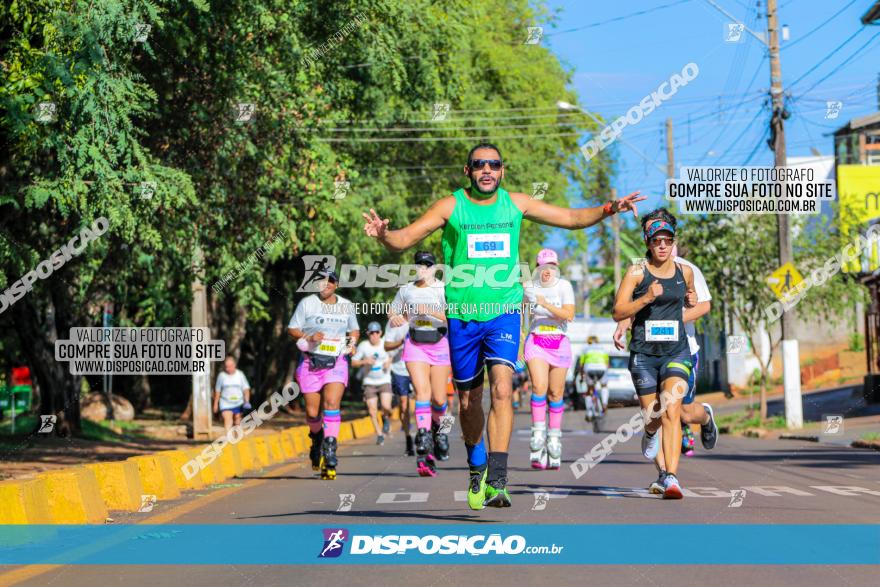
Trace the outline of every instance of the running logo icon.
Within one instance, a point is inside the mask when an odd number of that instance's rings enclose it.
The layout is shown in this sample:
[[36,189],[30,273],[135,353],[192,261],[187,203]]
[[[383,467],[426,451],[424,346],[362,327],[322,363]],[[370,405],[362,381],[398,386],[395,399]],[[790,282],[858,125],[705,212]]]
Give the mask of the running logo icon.
[[727,340],[727,354],[738,354],[742,352],[746,347],[746,337],[743,335],[730,335]]
[[450,103],[434,103],[434,109],[432,117],[432,122],[445,121],[449,113],[450,109]]
[[350,533],[345,529],[338,528],[336,529],[330,529],[326,528],[322,530],[324,536],[323,547],[317,558],[334,558],[338,557],[342,554],[345,541],[346,541]]
[[842,109],[843,105],[842,101],[826,101],[826,110],[825,119],[837,119]]
[[543,27],[528,27],[527,38],[523,44],[534,45],[539,44],[542,38],[543,34]]
[[541,511],[545,510],[550,498],[549,493],[534,493],[534,503],[531,509],[533,511]]
[[834,435],[843,433],[844,429],[843,423],[844,419],[842,415],[826,415],[825,418],[824,434]]
[[336,260],[335,256],[327,255],[303,255],[302,259],[304,264],[305,270],[303,281],[297,291],[298,292],[316,293],[320,291],[319,284],[323,279],[320,273],[326,270],[334,270],[336,265]]
[[239,124],[250,122],[253,118],[255,113],[255,104],[251,103],[237,103],[237,112],[235,122]]
[[743,502],[747,491],[741,489],[737,490],[731,490],[731,499],[728,505],[729,508],[740,508]]
[[37,432],[39,434],[49,434],[53,432],[57,419],[57,415],[40,415],[41,422]]
[[157,495],[149,495],[145,494],[141,496],[141,504],[137,511],[140,513],[148,513],[152,511],[156,503],[157,499]]
[[533,182],[532,198],[536,200],[543,200],[548,190],[549,184],[546,182]]
[[450,434],[454,425],[455,417],[450,415],[445,416],[441,417],[439,425],[438,433],[443,434]]
[[336,512],[346,512],[351,511],[355,498],[355,494],[339,494],[340,502]]
[[745,26],[739,23],[726,23],[726,29],[725,42],[730,43],[739,43],[742,38]]

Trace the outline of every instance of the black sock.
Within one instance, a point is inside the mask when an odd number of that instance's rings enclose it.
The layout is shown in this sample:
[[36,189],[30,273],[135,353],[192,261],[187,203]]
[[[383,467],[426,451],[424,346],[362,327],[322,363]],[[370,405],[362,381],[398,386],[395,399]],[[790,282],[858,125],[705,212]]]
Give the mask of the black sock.
[[497,488],[500,486],[505,486],[507,481],[507,468],[508,452],[490,452],[488,456],[488,463],[487,482]]

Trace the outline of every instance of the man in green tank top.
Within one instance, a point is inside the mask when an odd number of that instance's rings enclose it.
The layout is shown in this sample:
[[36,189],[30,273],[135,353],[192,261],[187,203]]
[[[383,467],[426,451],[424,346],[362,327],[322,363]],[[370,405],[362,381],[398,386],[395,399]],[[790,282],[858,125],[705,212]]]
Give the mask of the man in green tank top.
[[[485,142],[470,150],[464,170],[472,185],[433,203],[423,215],[405,228],[389,230],[389,219],[381,219],[374,209],[365,214],[365,233],[393,252],[402,252],[416,245],[438,229],[442,229],[442,247],[448,274],[444,275],[453,380],[460,397],[460,418],[468,456],[469,470],[468,505],[473,509],[511,506],[510,495],[506,488],[508,448],[513,425],[512,378],[518,355],[520,338],[520,310],[523,292],[519,273],[519,238],[521,220],[526,218],[546,225],[574,230],[589,227],[618,212],[631,210],[637,215],[636,202],[646,199],[637,192],[600,206],[576,209],[558,207],[521,193],[509,193],[500,186],[505,173],[500,149]],[[484,371],[487,367],[489,374],[491,405],[488,417],[488,452],[483,440],[483,429],[486,424],[482,406]]]

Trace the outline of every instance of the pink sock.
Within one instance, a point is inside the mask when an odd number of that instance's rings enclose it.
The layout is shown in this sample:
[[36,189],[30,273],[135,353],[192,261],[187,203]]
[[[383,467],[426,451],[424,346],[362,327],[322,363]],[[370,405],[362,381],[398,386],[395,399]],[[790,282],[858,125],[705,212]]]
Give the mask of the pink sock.
[[430,402],[424,402],[416,401],[415,414],[417,426],[418,429],[430,429],[431,425],[431,407]]
[[338,437],[341,424],[341,415],[339,410],[325,410],[323,420],[324,433],[325,437]]
[[543,423],[546,419],[547,402],[546,395],[540,396],[533,393],[531,396],[531,405],[532,423],[540,422]]
[[549,429],[561,429],[565,406],[563,399],[558,402],[550,402],[549,409]]
[[309,431],[314,434],[320,431],[322,427],[322,422],[320,417],[314,419],[307,417],[307,422],[309,427]]
[[447,404],[446,402],[441,406],[432,406],[432,423],[439,425],[441,418],[445,416],[447,411]]

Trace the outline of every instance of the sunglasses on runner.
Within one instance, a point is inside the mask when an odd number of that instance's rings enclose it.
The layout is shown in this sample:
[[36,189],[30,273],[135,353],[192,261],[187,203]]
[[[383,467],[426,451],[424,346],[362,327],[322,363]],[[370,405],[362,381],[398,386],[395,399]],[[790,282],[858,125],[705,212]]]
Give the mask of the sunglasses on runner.
[[475,159],[470,162],[469,168],[473,170],[482,170],[486,163],[488,164],[491,170],[496,171],[500,170],[502,166],[502,161],[498,159]]
[[657,246],[661,245],[672,246],[675,241],[675,237],[652,237],[650,240],[650,244],[653,246]]

